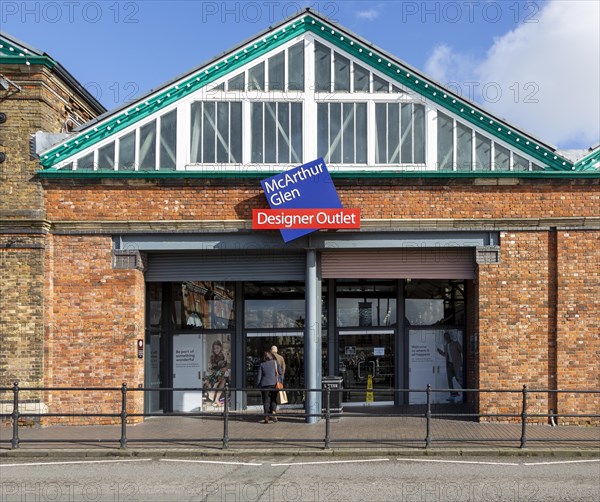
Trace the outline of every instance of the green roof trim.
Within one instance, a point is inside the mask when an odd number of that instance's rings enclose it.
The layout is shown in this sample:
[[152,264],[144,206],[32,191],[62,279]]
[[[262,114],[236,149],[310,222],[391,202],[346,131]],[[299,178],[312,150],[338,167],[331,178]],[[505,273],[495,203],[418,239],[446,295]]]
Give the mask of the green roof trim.
[[27,49],[18,46],[11,43],[3,37],[0,40],[0,64],[9,64],[42,65],[52,69],[56,66],[56,62],[48,56],[33,54]]
[[580,171],[596,171],[600,172],[600,147],[597,147],[596,149],[578,161],[574,163],[573,169]]
[[[282,172],[278,170],[268,171],[225,171],[221,170],[207,171],[105,171],[48,169],[37,172],[38,176],[43,179],[187,179],[261,179]],[[449,171],[349,171],[330,171],[332,178],[341,179],[428,178],[513,178],[566,179],[600,179],[600,172],[546,171],[505,172]]]
[[75,137],[46,151],[40,160],[43,168],[48,169],[139,121],[228,74],[288,41],[308,31],[313,33],[407,88],[428,99],[434,103],[501,140],[555,171],[571,172],[586,168],[583,164],[573,162],[559,155],[542,144],[484,112],[474,105],[427,79],[388,56],[309,12],[303,14],[259,37],[247,46],[171,85],[150,97],[116,113],[110,118],[83,131]]

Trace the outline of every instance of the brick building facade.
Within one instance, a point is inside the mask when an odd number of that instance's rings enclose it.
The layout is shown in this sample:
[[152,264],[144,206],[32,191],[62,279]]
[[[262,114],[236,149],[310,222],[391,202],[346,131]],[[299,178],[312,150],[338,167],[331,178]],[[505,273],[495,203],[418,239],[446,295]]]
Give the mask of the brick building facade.
[[[211,387],[228,378],[236,388],[251,387],[261,351],[275,343],[296,367],[287,377],[298,386],[320,387],[323,375],[342,375],[348,403],[419,405],[423,395],[393,389],[439,388],[433,401],[473,407],[481,413],[517,413],[520,394],[464,394],[461,389],[600,389],[600,149],[575,161],[448,90],[351,33],[308,10],[129,105],[92,120],[73,135],[43,152],[37,177],[23,179],[25,201],[37,200],[39,233],[26,238],[41,245],[30,252],[33,293],[14,275],[2,280],[15,297],[9,324],[22,330],[16,338],[3,329],[0,384],[10,384],[13,378],[53,386],[78,386]],[[361,230],[320,231],[284,243],[277,232],[252,229],[252,210],[269,208],[260,180],[323,156],[343,207],[361,209]],[[193,394],[139,393],[131,397],[131,410],[188,411],[219,406],[219,394],[206,391]],[[590,395],[539,393],[530,413],[597,413],[600,401]],[[446,334],[461,346],[462,358],[454,379],[447,380]],[[47,395],[44,399],[54,412],[80,406],[79,396]],[[99,394],[84,401],[92,410],[113,411],[118,400]],[[256,404],[250,394],[238,393],[233,402],[238,409]],[[319,397],[309,395],[302,403],[310,410],[319,409]],[[55,132],[60,124],[59,114],[43,128]],[[144,357],[138,358],[138,341],[145,341]],[[224,362],[218,370],[211,368],[219,356]],[[36,164],[23,161],[32,174]],[[24,319],[37,320],[30,330]],[[16,252],[4,246],[3,256]],[[98,111],[88,104],[89,117]]]
[[[47,350],[46,337],[48,327],[46,316],[48,306],[46,253],[50,239],[51,225],[46,216],[43,189],[36,176],[40,162],[30,156],[30,139],[38,130],[58,133],[71,131],[77,123],[84,123],[105,110],[64,68],[49,56],[3,34],[0,40],[0,111],[2,118],[0,125],[0,151],[3,155],[0,172],[0,381],[2,386],[18,381],[24,386],[42,386],[48,383],[45,363]],[[44,400],[40,395],[31,395],[26,398],[35,401]]]

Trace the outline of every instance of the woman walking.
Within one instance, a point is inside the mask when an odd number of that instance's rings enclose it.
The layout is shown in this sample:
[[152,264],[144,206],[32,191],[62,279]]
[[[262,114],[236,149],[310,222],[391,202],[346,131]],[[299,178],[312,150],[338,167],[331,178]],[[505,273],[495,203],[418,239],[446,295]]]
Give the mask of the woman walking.
[[278,421],[275,415],[277,403],[276,399],[278,390],[276,388],[276,384],[279,378],[282,374],[282,370],[278,363],[274,359],[271,353],[267,351],[263,353],[263,361],[260,365],[258,371],[256,386],[260,388],[262,392],[263,408],[265,417],[262,423],[269,424],[269,417],[274,424]]

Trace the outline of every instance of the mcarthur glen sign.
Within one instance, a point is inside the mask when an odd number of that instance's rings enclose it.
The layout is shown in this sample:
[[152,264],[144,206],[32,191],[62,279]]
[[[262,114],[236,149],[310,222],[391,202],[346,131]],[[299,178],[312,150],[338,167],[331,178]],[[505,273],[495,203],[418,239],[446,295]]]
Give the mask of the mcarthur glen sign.
[[253,210],[253,219],[252,228],[263,230],[279,229],[285,242],[290,241],[320,229],[339,229],[360,228],[360,209],[344,209],[323,159],[319,159],[261,181],[262,186],[271,210]]

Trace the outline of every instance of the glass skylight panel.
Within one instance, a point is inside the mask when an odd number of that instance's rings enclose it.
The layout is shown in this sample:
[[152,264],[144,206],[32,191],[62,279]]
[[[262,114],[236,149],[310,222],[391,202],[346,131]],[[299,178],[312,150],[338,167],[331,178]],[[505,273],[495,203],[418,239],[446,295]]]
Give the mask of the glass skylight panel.
[[245,89],[245,75],[246,74],[242,73],[228,80],[228,82],[227,87],[229,91],[244,91]]
[[494,167],[496,171],[508,171],[510,167],[510,153],[508,149],[494,142]]
[[216,163],[216,102],[204,102],[202,108],[203,111],[202,116],[203,117],[202,124],[202,163]]
[[302,103],[296,102],[291,102],[291,134],[292,138],[291,159],[291,163],[302,163],[303,155],[303,112]]
[[302,104],[285,102],[253,102],[251,109],[251,147],[252,155],[251,162],[258,163],[292,163],[301,162],[302,156]]
[[341,107],[341,103],[329,103],[329,145],[328,152],[329,161],[333,163],[341,163],[342,159],[341,150],[342,126]]
[[265,90],[265,75],[264,62],[250,68],[248,71],[248,90]]
[[331,50],[319,42],[315,42],[315,89],[317,92],[322,91],[328,92],[331,88]]
[[302,41],[288,48],[288,89],[296,91],[304,91],[304,42]]
[[388,93],[389,91],[389,82],[386,80],[374,74],[373,75],[373,92],[376,93]]
[[354,103],[343,103],[343,146],[343,163],[347,164],[354,163],[355,157],[355,153],[354,149],[355,143]]
[[386,162],[390,164],[400,164],[400,106],[396,103],[387,103],[387,153]]
[[242,163],[242,102],[219,102],[195,102],[191,104],[190,159],[191,163]]
[[115,145],[114,141],[98,149],[98,170],[114,170],[115,160]]
[[513,152],[513,170],[516,171],[520,172],[529,171],[529,161],[525,158]]
[[425,133],[424,106],[410,103],[376,103],[375,108],[375,162],[382,164],[403,164],[424,163],[425,157]]
[[413,118],[414,130],[414,156],[413,160],[415,164],[424,164],[425,162],[426,129],[425,124],[425,109],[424,105],[418,104],[413,104],[413,110],[414,114]]
[[252,133],[251,144],[251,161],[254,163],[264,163],[263,137],[264,117],[263,111],[263,107],[261,103],[252,103],[251,112],[251,129]]
[[412,131],[413,127],[412,120],[412,104],[408,103],[402,103],[401,108],[401,164],[409,164],[413,163],[412,146]]
[[367,164],[367,107],[366,103],[355,103],[355,164]]
[[367,116],[366,109],[366,103],[319,103],[317,108],[318,122],[318,154],[324,156],[327,162],[352,164],[359,163],[366,163],[367,138],[366,129]]
[[136,131],[132,131],[119,139],[119,159],[118,170],[123,171],[135,170],[135,153]]
[[156,167],[156,120],[154,120],[140,128],[140,135],[139,170],[154,170]]
[[82,157],[78,160],[77,167],[78,170],[93,170],[94,168],[94,152],[92,152]]
[[456,127],[457,145],[457,170],[462,171],[470,171],[472,168],[472,129],[461,123],[457,123]]
[[276,103],[268,102],[264,104],[264,148],[265,154],[264,163],[273,163],[277,162],[277,146],[276,142],[277,134],[277,126]]
[[242,102],[232,102],[230,105],[230,136],[229,148],[230,152],[229,161],[231,163],[242,163]]
[[353,65],[353,76],[354,92],[369,92],[369,77],[370,73],[367,69],[355,63]]
[[387,109],[387,156],[385,161],[389,164],[400,164],[400,106],[396,103],[389,103],[386,105]]
[[229,154],[228,156],[230,142],[229,133],[229,103],[225,102],[217,102],[217,139],[216,143],[217,147],[216,149],[217,155],[216,161],[219,163],[227,163],[229,159]]
[[438,111],[437,116],[437,138],[438,170],[452,170],[453,166],[453,119],[446,115]]
[[337,53],[334,53],[334,90],[344,92],[350,92],[350,60],[344,57]]
[[160,117],[160,160],[159,169],[170,170],[176,169],[176,155],[177,133],[177,111],[176,109]]
[[290,142],[289,129],[289,107],[282,103],[277,108],[277,121],[278,125],[277,130],[277,143],[278,147],[277,156],[277,162],[281,163],[285,163],[289,161]]
[[193,102],[191,105],[191,119],[190,142],[190,146],[191,150],[190,155],[190,163],[202,163],[201,153],[202,154],[201,142],[202,138],[202,102]]
[[[399,120],[389,128],[389,126],[387,110],[388,112],[388,104],[384,103],[376,103],[375,108],[375,163],[387,163],[389,158],[388,155],[388,144],[395,150],[394,146],[399,146]],[[392,138],[393,134],[389,134],[395,130],[395,138]],[[388,130],[388,135],[386,139],[385,131]],[[395,155],[398,159],[398,154]]]
[[276,90],[283,91],[285,84],[285,53],[282,51],[268,59],[268,74],[269,90]]
[[475,166],[476,170],[481,171],[487,171],[491,170],[491,140],[485,137],[478,133],[476,133],[476,147],[475,151],[476,155],[476,161]]
[[327,161],[331,160],[326,156],[329,148],[329,121],[327,119],[329,103],[317,103],[317,114],[318,118],[317,123],[317,156],[322,157]]

